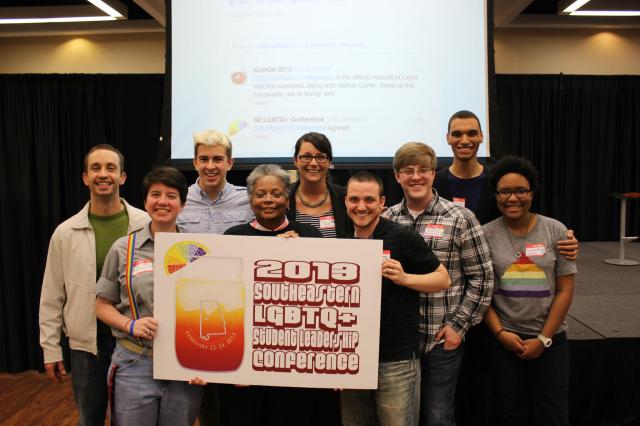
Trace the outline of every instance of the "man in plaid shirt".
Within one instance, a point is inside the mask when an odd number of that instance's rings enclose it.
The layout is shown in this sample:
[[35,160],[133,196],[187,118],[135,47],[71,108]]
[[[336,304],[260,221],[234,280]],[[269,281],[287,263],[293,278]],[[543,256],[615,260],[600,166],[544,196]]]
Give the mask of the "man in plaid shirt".
[[403,201],[385,211],[385,216],[394,221],[410,226],[422,235],[428,245],[448,271],[452,282],[451,288],[443,292],[421,295],[421,318],[420,329],[425,341],[422,359],[421,416],[428,426],[455,424],[454,402],[457,379],[462,357],[462,343],[464,335],[470,327],[480,322],[491,300],[493,288],[493,268],[489,249],[480,225],[472,212],[440,197],[432,187],[436,168],[436,155],[432,148],[422,143],[410,142],[399,148],[394,157],[393,165],[396,179],[403,189],[405,195]]

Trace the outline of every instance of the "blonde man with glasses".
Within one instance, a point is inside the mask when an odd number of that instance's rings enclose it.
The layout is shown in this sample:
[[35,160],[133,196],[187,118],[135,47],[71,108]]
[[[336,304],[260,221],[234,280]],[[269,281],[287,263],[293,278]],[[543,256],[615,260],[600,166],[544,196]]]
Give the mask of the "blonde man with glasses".
[[477,219],[471,211],[439,196],[433,187],[436,165],[436,155],[432,148],[421,142],[408,142],[398,149],[394,157],[393,166],[396,179],[403,189],[404,197],[400,203],[389,208],[385,215],[391,220],[409,226],[418,232],[448,271],[452,284],[448,290],[439,293],[421,294],[420,317],[420,329],[424,343],[421,361],[422,372],[421,391],[421,418],[429,425],[455,425],[455,414],[454,403],[457,379],[462,359],[463,339],[468,329],[481,321],[490,302],[493,288],[493,272],[489,248]]

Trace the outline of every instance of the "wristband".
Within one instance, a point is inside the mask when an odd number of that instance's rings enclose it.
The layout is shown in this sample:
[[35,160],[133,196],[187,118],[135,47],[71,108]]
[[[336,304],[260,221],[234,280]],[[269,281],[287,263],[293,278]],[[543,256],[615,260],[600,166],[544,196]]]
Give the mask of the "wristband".
[[506,331],[504,328],[500,328],[494,335],[497,340],[501,334],[502,333]]
[[136,320],[132,320],[130,325],[129,328],[129,334],[132,336],[134,336],[134,327]]
[[129,327],[129,325],[132,320],[133,319],[129,319],[125,322],[124,331],[127,331]]

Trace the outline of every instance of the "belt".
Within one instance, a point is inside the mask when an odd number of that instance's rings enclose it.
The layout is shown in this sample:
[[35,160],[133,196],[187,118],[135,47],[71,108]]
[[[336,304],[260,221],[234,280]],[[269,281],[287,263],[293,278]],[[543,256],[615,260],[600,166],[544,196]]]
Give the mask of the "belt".
[[120,338],[122,339],[118,339],[117,343],[124,348],[134,353],[139,354],[150,357],[153,357],[153,349],[138,344],[130,340],[125,338]]

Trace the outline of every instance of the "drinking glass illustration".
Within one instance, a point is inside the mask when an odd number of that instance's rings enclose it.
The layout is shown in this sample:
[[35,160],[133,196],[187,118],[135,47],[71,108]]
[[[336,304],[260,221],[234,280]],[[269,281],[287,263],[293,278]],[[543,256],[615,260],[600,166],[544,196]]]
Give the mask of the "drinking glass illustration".
[[179,363],[184,367],[207,371],[229,371],[237,369],[242,361],[244,350],[244,283],[242,277],[242,259],[238,258],[203,256],[177,272],[176,283],[176,352]]

